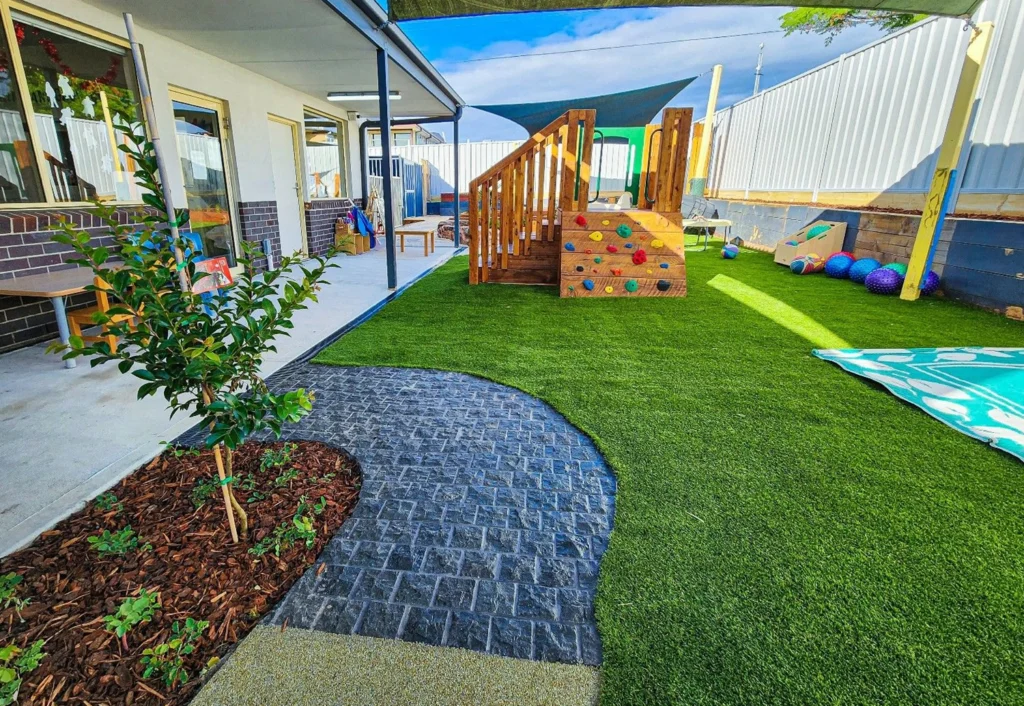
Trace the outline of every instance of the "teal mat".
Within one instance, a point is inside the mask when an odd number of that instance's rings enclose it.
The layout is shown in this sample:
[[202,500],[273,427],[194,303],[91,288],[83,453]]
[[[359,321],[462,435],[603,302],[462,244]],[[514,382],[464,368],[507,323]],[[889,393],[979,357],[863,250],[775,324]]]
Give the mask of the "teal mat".
[[818,358],[835,363],[847,371],[878,382],[898,397],[917,406],[940,421],[967,435],[986,442],[1024,461],[1024,348],[965,348],[907,349],[834,349],[813,351]]

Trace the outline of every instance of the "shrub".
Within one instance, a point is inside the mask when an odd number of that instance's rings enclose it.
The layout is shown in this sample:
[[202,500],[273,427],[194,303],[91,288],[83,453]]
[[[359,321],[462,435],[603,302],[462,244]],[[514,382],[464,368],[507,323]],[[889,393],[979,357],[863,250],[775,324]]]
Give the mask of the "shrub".
[[18,699],[19,691],[25,676],[35,670],[46,655],[42,650],[44,640],[38,640],[27,648],[23,649],[11,644],[0,647],[0,706],[8,706]]
[[0,576],[0,607],[5,609],[13,606],[16,612],[20,615],[20,611],[32,601],[28,598],[22,598],[18,596],[19,586],[24,579],[14,571]]
[[144,650],[140,661],[144,668],[143,678],[149,678],[156,673],[167,688],[173,688],[177,683],[186,684],[190,677],[184,666],[184,659],[195,650],[194,643],[209,625],[208,621],[198,621],[188,616],[183,627],[177,620],[173,623],[171,631],[171,640]]
[[153,548],[150,544],[139,546],[139,538],[129,524],[122,529],[113,533],[105,529],[99,536],[88,536],[87,542],[102,557],[124,555],[131,551],[145,552]]
[[136,625],[150,621],[154,615],[155,609],[161,606],[159,594],[145,589],[140,589],[138,596],[126,598],[121,604],[115,615],[108,615],[104,617],[104,623],[107,630],[117,636],[126,650],[127,648],[127,635]]

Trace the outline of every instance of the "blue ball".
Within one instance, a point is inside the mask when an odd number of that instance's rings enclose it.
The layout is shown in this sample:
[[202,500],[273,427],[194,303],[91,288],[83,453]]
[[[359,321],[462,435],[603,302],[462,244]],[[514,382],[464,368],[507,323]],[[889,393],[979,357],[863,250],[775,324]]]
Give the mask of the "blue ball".
[[904,278],[900,276],[898,272],[885,268],[877,268],[865,277],[865,287],[872,293],[884,295],[891,295],[896,293],[901,290]]
[[848,272],[848,276],[850,280],[859,284],[863,284],[869,274],[883,266],[879,261],[872,258],[863,258],[853,263]]
[[938,290],[940,283],[940,277],[933,271],[929,271],[920,286],[919,290],[922,295],[932,295]]
[[723,247],[721,253],[723,258],[728,259],[735,259],[739,253],[739,248],[734,244],[728,244]]
[[846,255],[838,254],[828,258],[825,267],[825,272],[828,277],[842,279],[847,278],[854,262],[853,258]]

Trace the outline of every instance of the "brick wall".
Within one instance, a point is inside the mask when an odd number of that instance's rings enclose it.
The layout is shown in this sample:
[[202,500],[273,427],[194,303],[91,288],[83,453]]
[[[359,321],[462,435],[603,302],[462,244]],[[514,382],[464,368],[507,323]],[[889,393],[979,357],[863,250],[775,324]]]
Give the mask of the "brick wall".
[[[114,243],[99,220],[90,209],[70,209],[66,210],[45,210],[3,211],[0,215],[0,280],[44,273],[77,267],[66,261],[75,256],[70,248],[52,241],[53,232],[50,228],[62,216],[94,235],[94,243],[110,245]],[[0,353],[56,337],[57,331],[52,306],[47,299],[0,296]],[[139,223],[142,209],[132,207],[118,210],[117,215],[120,224]],[[94,302],[94,295],[87,293],[67,299],[67,309],[78,308]]]
[[348,214],[353,206],[353,200],[344,199],[314,200],[305,204],[306,228],[309,255],[314,256],[326,253],[334,243],[334,231],[336,219],[343,215]]
[[[269,238],[275,266],[281,261],[281,246],[280,233],[276,201],[254,201],[252,202],[239,202],[238,206],[239,210],[240,238],[262,249],[262,241]],[[265,256],[254,259],[253,265],[255,270],[261,272],[267,269],[267,262]]]

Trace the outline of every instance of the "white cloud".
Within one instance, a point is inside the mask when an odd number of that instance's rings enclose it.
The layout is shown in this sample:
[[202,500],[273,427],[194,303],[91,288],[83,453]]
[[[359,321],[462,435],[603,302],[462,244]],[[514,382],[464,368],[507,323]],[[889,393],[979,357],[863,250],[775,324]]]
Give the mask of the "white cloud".
[[[678,8],[645,11],[624,16],[621,12],[588,13],[561,32],[525,41],[498,41],[471,55],[464,50],[433,60],[453,86],[469,104],[529,102],[593,95],[633,89],[708,72],[714,63],[724,64],[724,78],[719,106],[725,106],[751,94],[759,43],[765,44],[763,89],[878,38],[877,31],[862,27],[843,34],[828,47],[821,36],[774,34],[555,55],[538,55],[546,52],[776,30],[784,8],[733,8]],[[526,133],[507,121],[468,109],[462,131],[468,139],[520,139]],[[704,113],[710,76],[705,76],[686,89],[672,104],[693,106],[698,117]],[[523,57],[468,63],[464,59],[525,53]]]

